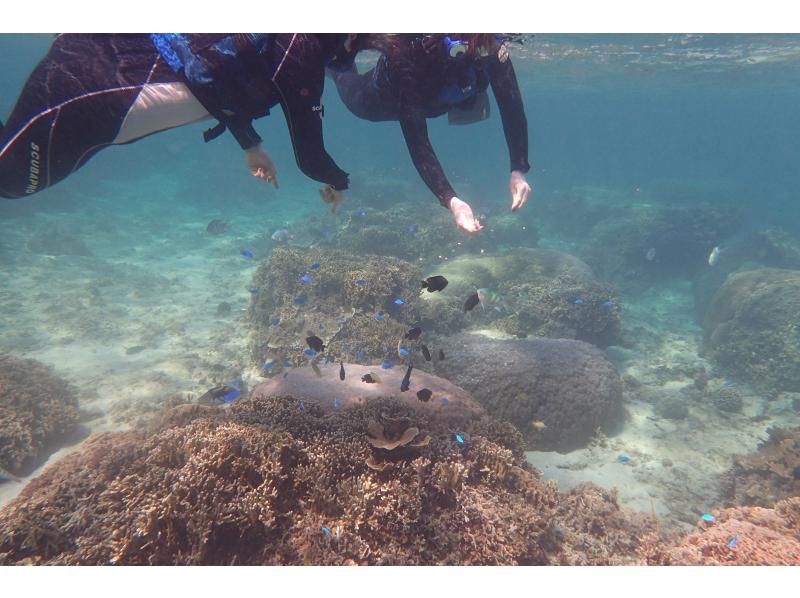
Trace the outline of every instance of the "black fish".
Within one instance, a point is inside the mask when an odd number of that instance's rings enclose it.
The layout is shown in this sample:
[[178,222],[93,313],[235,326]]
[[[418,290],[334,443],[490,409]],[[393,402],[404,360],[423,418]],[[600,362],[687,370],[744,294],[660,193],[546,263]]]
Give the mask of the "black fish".
[[377,383],[381,380],[375,375],[371,373],[367,373],[361,377],[361,380],[366,383]]
[[215,235],[224,233],[227,228],[227,223],[218,219],[215,219],[209,222],[206,229],[209,234]]
[[433,394],[431,390],[426,388],[423,388],[417,392],[417,396],[420,401],[424,402],[428,402],[432,395]]
[[405,392],[409,389],[410,381],[410,377],[413,366],[409,365],[406,372],[405,376],[402,380],[400,388],[401,392]]
[[324,350],[324,346],[323,341],[318,337],[313,335],[306,338],[306,342],[310,348],[318,353],[322,352]]
[[438,275],[429,277],[421,282],[422,289],[427,289],[428,292],[441,291],[448,285],[448,281],[445,277],[440,275]]
[[466,312],[471,311],[479,302],[479,297],[477,292],[470,295],[464,304],[463,309]]
[[410,340],[416,340],[420,335],[422,331],[421,327],[414,327],[409,330],[405,333],[404,338]]
[[439,358],[440,360],[444,360],[445,358],[445,354],[443,350],[444,349],[439,349]]
[[427,361],[431,361],[431,355],[426,345],[422,344],[421,343],[420,347],[424,357]]
[[339,376],[340,380],[344,381],[345,379],[345,370],[343,366],[343,362],[340,361],[340,369]]

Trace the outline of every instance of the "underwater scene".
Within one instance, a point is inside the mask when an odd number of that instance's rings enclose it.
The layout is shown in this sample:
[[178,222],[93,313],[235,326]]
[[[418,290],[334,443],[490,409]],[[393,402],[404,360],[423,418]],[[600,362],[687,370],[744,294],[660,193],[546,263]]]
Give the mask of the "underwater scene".
[[[1,34],[0,44],[0,242],[0,564],[399,565],[798,565],[800,547],[800,35],[712,34],[419,34],[397,37],[290,34],[231,36],[201,45],[200,36],[69,36]],[[263,105],[219,89],[250,89],[252,81],[224,60],[238,51],[247,61],[272,51]],[[390,85],[418,71],[417,84],[397,95]],[[110,100],[99,72],[126,96]]]

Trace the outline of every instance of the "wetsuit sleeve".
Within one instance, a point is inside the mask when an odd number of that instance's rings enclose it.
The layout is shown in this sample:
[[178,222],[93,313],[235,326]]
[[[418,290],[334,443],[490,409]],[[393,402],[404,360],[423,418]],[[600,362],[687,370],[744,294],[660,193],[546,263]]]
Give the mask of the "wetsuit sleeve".
[[405,111],[400,117],[401,128],[412,160],[420,176],[428,187],[437,197],[442,206],[449,209],[449,201],[457,195],[449,182],[433,149],[429,139],[427,125],[424,115],[409,111]]
[[340,169],[325,149],[324,144],[322,124],[323,109],[321,99],[324,83],[324,59],[300,50],[298,59],[288,58],[282,68],[276,75],[274,81],[287,122],[297,163],[302,172],[314,180],[328,184],[338,191],[348,189],[348,173]]
[[528,160],[528,127],[520,90],[510,58],[503,62],[495,55],[488,58],[489,64],[489,71],[491,86],[499,108],[505,136],[510,156],[510,170],[526,173],[531,169]]
[[262,139],[255,130],[252,124],[252,120],[248,118],[233,118],[226,121],[225,124],[240,146],[244,150],[250,149],[261,143]]

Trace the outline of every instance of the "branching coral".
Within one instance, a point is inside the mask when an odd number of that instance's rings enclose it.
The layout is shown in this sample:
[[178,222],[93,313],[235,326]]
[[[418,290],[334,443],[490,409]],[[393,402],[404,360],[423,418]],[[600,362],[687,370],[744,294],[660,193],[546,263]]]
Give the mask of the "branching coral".
[[33,360],[19,359],[9,355],[0,355],[0,466],[16,473],[25,464],[37,457],[47,444],[57,443],[59,438],[71,431],[79,420],[76,392],[68,383],[53,375],[46,366]]

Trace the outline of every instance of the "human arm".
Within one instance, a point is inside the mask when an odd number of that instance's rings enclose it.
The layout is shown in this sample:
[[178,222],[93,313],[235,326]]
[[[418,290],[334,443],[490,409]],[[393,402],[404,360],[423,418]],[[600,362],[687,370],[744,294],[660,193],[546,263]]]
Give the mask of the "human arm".
[[499,52],[487,58],[490,81],[499,109],[509,153],[511,173],[509,187],[512,198],[512,211],[521,208],[526,202],[531,189],[524,175],[531,169],[528,160],[528,134],[527,121],[519,87],[511,61],[503,45]]
[[325,149],[322,126],[322,119],[324,111],[321,100],[324,83],[324,72],[325,62],[320,51],[319,45],[311,36],[305,36],[288,51],[293,51],[295,55],[287,58],[282,68],[274,75],[273,79],[287,123],[298,167],[310,178],[327,184],[336,191],[342,191],[348,188],[348,174],[341,170]]

